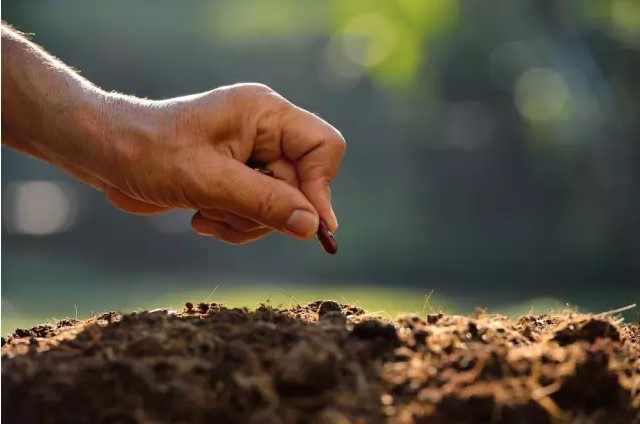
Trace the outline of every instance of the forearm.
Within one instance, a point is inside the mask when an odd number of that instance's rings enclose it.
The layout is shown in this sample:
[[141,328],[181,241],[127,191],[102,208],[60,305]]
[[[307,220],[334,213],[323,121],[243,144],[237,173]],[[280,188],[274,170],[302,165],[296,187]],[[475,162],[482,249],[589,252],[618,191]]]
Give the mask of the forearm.
[[133,146],[128,133],[132,115],[138,114],[136,106],[137,100],[105,92],[94,85],[15,31],[2,24],[2,144],[27,153],[66,169],[80,160],[97,174],[104,175],[104,169],[130,152]]
[[[329,185],[335,176],[345,148],[343,137],[336,129],[313,114],[297,107],[269,88],[260,84],[237,84],[194,95],[160,101],[150,101],[103,91],[11,29],[2,25],[2,139],[5,144],[54,164],[106,193],[107,198],[120,209],[133,213],[153,213],[178,208],[198,210],[191,223],[195,231],[234,243],[242,243],[262,237],[274,229],[299,238],[309,238],[315,233],[321,218],[332,232],[338,227],[331,205]],[[278,175],[277,179],[260,174],[246,166],[247,161],[256,162]]]

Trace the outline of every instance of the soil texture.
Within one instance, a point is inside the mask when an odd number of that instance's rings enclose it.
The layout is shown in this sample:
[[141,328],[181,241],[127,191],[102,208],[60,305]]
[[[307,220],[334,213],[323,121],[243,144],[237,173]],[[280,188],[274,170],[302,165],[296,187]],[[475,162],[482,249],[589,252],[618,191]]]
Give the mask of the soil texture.
[[8,423],[448,423],[640,423],[640,323],[622,324],[615,316],[568,313],[524,316],[514,322],[505,317],[478,312],[472,317],[433,314],[402,316],[392,321],[366,313],[359,307],[318,300],[308,305],[276,308],[266,304],[252,310],[225,307],[216,303],[187,304],[181,311],[156,310],[129,314],[110,312],[82,321],[67,319],[53,324],[18,330],[2,340],[2,418]]

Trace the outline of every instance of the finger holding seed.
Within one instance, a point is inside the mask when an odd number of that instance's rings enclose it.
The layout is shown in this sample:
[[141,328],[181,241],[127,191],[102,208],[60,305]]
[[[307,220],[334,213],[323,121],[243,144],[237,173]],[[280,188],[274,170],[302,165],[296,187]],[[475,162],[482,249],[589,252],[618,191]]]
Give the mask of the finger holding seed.
[[[337,245],[337,241],[334,236],[332,232],[328,229],[327,225],[323,219],[320,219],[318,229],[316,234],[319,241],[321,245],[326,252],[331,255],[336,254],[338,249]],[[263,174],[274,178],[278,178],[273,170],[262,167],[256,167],[255,170]]]

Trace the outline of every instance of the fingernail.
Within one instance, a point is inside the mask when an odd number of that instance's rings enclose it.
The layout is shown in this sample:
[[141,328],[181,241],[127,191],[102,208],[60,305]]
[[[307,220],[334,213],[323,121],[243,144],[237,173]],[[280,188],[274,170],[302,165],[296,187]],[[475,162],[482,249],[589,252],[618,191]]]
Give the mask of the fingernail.
[[326,223],[328,227],[331,232],[336,232],[338,227],[338,223],[337,218],[332,209],[330,218],[326,222]]
[[325,222],[328,228],[331,232],[335,232],[336,231],[338,227],[338,223],[337,218],[333,210],[331,203],[331,190],[329,186],[326,186],[324,193],[327,200],[329,204],[330,210],[330,216],[326,220],[325,218]]
[[318,219],[315,214],[308,211],[299,209],[293,212],[288,219],[285,225],[286,230],[300,237],[308,238],[315,234],[318,223]]

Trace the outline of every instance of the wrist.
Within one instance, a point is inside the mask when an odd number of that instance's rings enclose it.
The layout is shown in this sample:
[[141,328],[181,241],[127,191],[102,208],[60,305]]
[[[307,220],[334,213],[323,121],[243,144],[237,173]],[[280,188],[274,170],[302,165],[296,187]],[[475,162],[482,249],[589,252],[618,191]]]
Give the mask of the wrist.
[[34,117],[35,125],[28,125],[18,126],[20,137],[18,144],[28,150],[35,156],[43,160],[68,170],[71,166],[80,164],[88,168],[99,158],[103,156],[102,115],[101,100],[96,90],[77,89],[56,97],[50,97],[48,102],[43,106],[31,101],[25,102],[23,115]]
[[156,106],[156,102],[113,93],[102,93],[98,107],[99,112],[96,125],[90,130],[94,132],[96,145],[93,154],[97,161],[91,165],[103,178],[114,186],[125,188],[128,181],[133,179],[132,171],[140,166],[144,159],[151,151],[155,151],[159,141],[163,138],[163,125],[162,110]]

